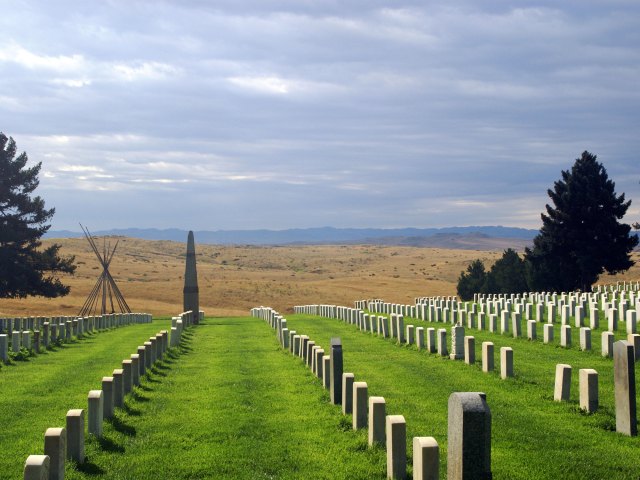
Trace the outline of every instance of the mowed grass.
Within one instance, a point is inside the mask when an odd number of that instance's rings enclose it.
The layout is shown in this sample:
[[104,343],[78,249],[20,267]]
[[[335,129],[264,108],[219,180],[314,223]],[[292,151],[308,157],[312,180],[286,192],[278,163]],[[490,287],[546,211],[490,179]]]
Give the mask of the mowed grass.
[[87,392],[92,389],[101,389],[102,376],[110,376],[113,370],[121,367],[121,361],[129,356],[152,335],[171,325],[168,320],[156,320],[151,323],[131,325],[89,335],[80,340],[57,347],[24,361],[17,361],[10,365],[3,365],[0,369],[0,457],[0,478],[14,479],[21,478],[23,465],[29,454],[43,454],[44,434],[48,427],[64,427],[67,410],[77,408],[87,408]]
[[[403,414],[407,422],[408,453],[411,457],[411,439],[415,436],[434,436],[440,445],[441,478],[446,478],[447,447],[447,402],[451,393],[457,391],[485,391],[492,414],[492,468],[495,479],[640,479],[640,439],[626,437],[615,432],[615,414],[613,390],[613,360],[601,358],[598,352],[589,353],[497,334],[467,329],[466,334],[476,337],[476,364],[472,366],[418,350],[413,346],[397,346],[395,341],[378,337],[337,320],[305,315],[287,315],[289,329],[307,335],[319,345],[328,348],[331,337],[341,337],[344,351],[344,371],[354,373],[356,381],[367,381],[370,395],[384,396],[387,403],[387,414]],[[579,368],[595,368],[599,373],[600,411],[591,415],[581,413],[578,402],[578,372]],[[567,363],[573,366],[571,401],[560,403],[552,401],[556,363]],[[499,375],[500,363],[499,348],[510,345],[514,350],[515,378],[502,380]],[[494,341],[496,372],[487,374],[481,371],[481,341]],[[447,328],[450,343],[450,325],[405,319],[405,324],[427,327]]]
[[[330,404],[328,395],[308,369],[279,348],[270,329],[260,320],[249,317],[208,319],[185,332],[182,345],[160,362],[126,400],[125,409],[116,409],[115,419],[105,422],[104,437],[99,441],[91,436],[86,442],[87,460],[83,465],[67,464],[67,478],[154,479],[250,479],[269,478],[372,479],[385,477],[385,451],[381,448],[368,449],[365,431],[354,432],[341,414],[339,408]],[[30,441],[2,452],[2,478],[18,478],[27,453],[41,453],[45,427],[62,425],[67,408],[83,407],[86,403],[86,392],[91,388],[99,388],[99,379],[117,366],[120,358],[137,345],[140,335],[131,333],[131,347],[123,347],[103,366],[95,364],[83,370],[93,370],[86,382],[71,382],[74,374],[43,368],[41,374],[52,388],[35,393],[25,380],[36,364],[22,366],[24,376],[12,378],[21,385],[22,394],[36,397],[24,411],[24,421],[12,426],[10,435],[3,431],[3,444],[11,444],[21,436],[30,437]],[[3,425],[12,424],[11,412],[20,411],[20,399],[17,395],[9,404],[3,403]],[[39,427],[29,425],[30,412],[40,409]],[[69,366],[81,371],[84,359],[69,357]]]

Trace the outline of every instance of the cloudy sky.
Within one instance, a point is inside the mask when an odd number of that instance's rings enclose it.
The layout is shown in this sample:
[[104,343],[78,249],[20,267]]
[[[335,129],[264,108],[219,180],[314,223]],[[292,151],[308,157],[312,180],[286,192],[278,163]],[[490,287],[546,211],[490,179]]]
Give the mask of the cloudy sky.
[[134,227],[183,228],[198,230],[310,227],[428,227],[478,225],[502,225],[538,228],[548,189],[585,149],[596,154],[621,192],[634,201],[626,221],[640,220],[640,4],[637,0],[493,1],[263,0],[99,1],[0,0],[0,131],[13,137],[32,162],[42,162],[40,194],[56,211],[52,228],[79,230],[78,221],[93,229]]

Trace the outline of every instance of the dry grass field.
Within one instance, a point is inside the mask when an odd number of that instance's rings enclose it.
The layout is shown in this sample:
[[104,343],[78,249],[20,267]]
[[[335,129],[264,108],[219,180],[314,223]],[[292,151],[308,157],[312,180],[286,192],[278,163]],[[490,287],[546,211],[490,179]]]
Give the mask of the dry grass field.
[[[293,305],[312,303],[351,305],[354,300],[365,298],[382,298],[389,302],[412,303],[416,296],[454,295],[458,276],[474,258],[481,258],[488,267],[502,252],[453,249],[357,245],[353,246],[303,246],[269,247],[200,245],[196,245],[201,308],[209,315],[246,315],[250,308],[257,305],[268,305],[284,313],[290,311]],[[112,247],[119,242],[110,270],[132,310],[160,315],[178,314],[182,309],[182,294],[186,243],[151,241],[120,237],[108,237],[105,242]],[[63,255],[75,255],[78,268],[75,275],[63,279],[72,288],[69,296],[57,299],[32,298],[7,300],[0,300],[0,316],[53,315],[73,315],[77,314],[101,272],[101,267],[85,239],[45,240],[45,245],[53,242],[61,244]],[[623,275],[602,277],[603,284],[618,280],[640,280],[640,264]],[[634,252],[634,259],[640,262],[640,253]],[[101,237],[97,245],[104,245]]]

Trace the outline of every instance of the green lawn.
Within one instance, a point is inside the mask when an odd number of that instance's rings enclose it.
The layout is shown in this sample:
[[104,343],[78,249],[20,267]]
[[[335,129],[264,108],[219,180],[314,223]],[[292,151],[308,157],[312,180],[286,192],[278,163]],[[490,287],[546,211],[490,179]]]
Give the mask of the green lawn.
[[[67,464],[67,478],[151,479],[262,478],[295,479],[346,479],[385,478],[386,460],[383,448],[368,449],[365,430],[353,432],[350,418],[342,415],[339,407],[330,404],[327,392],[300,360],[278,347],[274,332],[263,320],[248,318],[207,318],[202,324],[185,332],[182,344],[157,365],[106,426],[103,439],[87,438],[87,462],[80,466]],[[495,479],[541,479],[639,479],[640,440],[616,434],[613,429],[612,361],[589,353],[473,330],[479,355],[482,340],[492,340],[496,346],[496,368],[500,346],[513,346],[516,377],[505,381],[497,373],[483,374],[479,366],[442,358],[359,331],[355,326],[314,316],[294,315],[287,317],[289,328],[308,335],[327,350],[331,336],[343,338],[345,372],[354,372],[356,381],[367,381],[370,395],[385,396],[388,414],[402,414],[407,420],[409,458],[412,436],[434,436],[440,444],[441,478],[446,478],[447,400],[452,391],[484,391],[492,412],[492,467]],[[113,330],[0,370],[0,446],[0,478],[20,478],[23,462],[29,454],[42,453],[44,432],[48,427],[62,426],[67,409],[86,408],[87,391],[100,387],[101,376],[108,375],[149,336],[168,326],[167,320]],[[577,404],[578,368],[595,368],[600,374],[601,411],[593,415],[580,414]],[[570,363],[573,367],[572,402],[560,404],[552,401],[555,363]],[[428,327],[429,323],[407,322]]]
[[[485,391],[492,413],[492,467],[495,478],[517,478],[636,479],[640,477],[640,439],[626,437],[615,433],[612,360],[603,358],[596,352],[582,352],[575,348],[569,349],[487,332],[467,329],[466,334],[476,337],[476,365],[470,366],[461,361],[454,361],[407,346],[398,346],[392,340],[380,338],[338,320],[304,315],[287,316],[288,328],[310,336],[316,343],[327,347],[332,336],[341,336],[343,344],[345,372],[354,372],[356,381],[367,381],[370,395],[384,396],[387,402],[387,414],[402,414],[406,417],[408,441],[414,436],[434,436],[441,447],[441,474],[446,474],[447,400],[453,391]],[[578,403],[578,372],[579,368],[595,368],[599,373],[601,410],[595,414],[587,415],[580,413]],[[559,403],[552,401],[556,363],[567,363],[573,366],[571,402]],[[499,376],[499,348],[510,345],[514,350],[515,378],[503,380]],[[493,341],[495,345],[496,372],[488,375],[481,371],[481,341]],[[450,325],[406,320],[404,324],[440,328],[447,327],[450,343]]]

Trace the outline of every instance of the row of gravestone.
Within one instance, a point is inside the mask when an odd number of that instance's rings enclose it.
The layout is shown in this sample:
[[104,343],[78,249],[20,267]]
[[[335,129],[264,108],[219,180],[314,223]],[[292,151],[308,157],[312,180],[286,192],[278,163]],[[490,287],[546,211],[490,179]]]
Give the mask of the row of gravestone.
[[17,354],[22,347],[34,354],[40,353],[42,347],[46,349],[56,343],[67,343],[77,338],[104,330],[133,324],[148,323],[152,322],[152,316],[144,313],[118,314],[93,317],[81,317],[77,318],[67,317],[34,317],[11,319],[0,319],[0,331],[9,333],[0,333],[0,361],[6,363],[9,359],[9,350]]
[[[168,331],[163,330],[148,339],[142,346],[138,346],[135,354],[122,361],[121,368],[113,370],[112,376],[103,377],[101,384],[102,390],[89,390],[87,414],[88,418],[86,432],[100,438],[103,434],[103,421],[113,417],[115,408],[123,408],[125,396],[131,392],[135,386],[139,386],[142,378],[167,352],[169,348],[179,345],[184,327],[193,323],[193,316],[190,311],[172,318],[171,337]],[[66,460],[81,464],[85,461],[85,409],[72,409],[67,412],[66,427],[49,428],[45,433],[44,455],[29,455],[24,465],[23,480],[64,480]]]
[[[353,373],[342,372],[343,349],[339,338],[332,338],[330,355],[325,355],[324,350],[307,336],[288,329],[286,320],[270,307],[259,307],[251,310],[251,315],[264,320],[275,330],[281,347],[302,359],[330,392],[331,403],[341,405],[343,414],[351,414],[353,430],[368,428],[368,445],[380,444],[386,448],[387,479],[406,479],[407,461],[406,421],[403,415],[386,415],[386,403],[384,397],[368,396],[368,386],[366,382],[356,381]],[[490,444],[491,414],[484,393],[468,392],[453,392],[449,399],[449,420],[447,470],[449,479],[476,478],[491,478]],[[434,437],[414,437],[412,442],[413,452],[413,479],[439,479],[439,446]]]
[[[499,317],[495,314],[486,315],[483,311],[477,312],[477,304],[472,304],[470,312],[465,309],[456,310],[457,315],[450,315],[447,307],[428,306],[434,313],[427,315],[419,315],[415,318],[438,322],[463,324],[466,316],[466,323],[468,328],[475,328],[495,333],[509,334],[510,330],[515,338],[523,336],[522,325],[522,313],[518,310],[511,312],[507,309],[501,311]],[[635,346],[636,354],[636,360],[640,359],[640,334],[637,334],[636,313],[633,309],[627,312],[627,340]],[[613,354],[614,333],[617,329],[617,321],[610,324],[611,329],[601,332],[601,356],[612,358]],[[579,330],[580,350],[591,351],[591,342],[592,330],[599,327],[596,320],[591,327],[581,326]],[[299,312],[304,313],[320,314],[324,316],[335,317],[337,306],[321,305],[316,308],[311,304]],[[570,348],[572,344],[572,329],[563,316],[560,328],[560,346]],[[554,342],[554,323],[544,323],[543,328],[543,343],[548,344]],[[537,340],[537,320],[527,320],[527,339],[532,340]],[[357,301],[355,311],[359,311],[366,315],[361,307],[368,306],[374,310],[368,310],[375,313],[376,309],[376,301]],[[415,314],[410,306],[391,304],[391,308],[383,310],[407,311],[410,315]],[[392,318],[396,315],[404,315],[401,313],[391,313]],[[610,310],[610,320],[614,319]],[[392,308],[397,306],[406,308]],[[422,309],[427,307],[424,303]]]
[[499,318],[505,314],[518,313],[526,320],[536,320],[540,322],[567,324],[573,319],[576,327],[586,327],[588,313],[590,329],[600,329],[600,316],[604,317],[608,331],[615,332],[620,328],[619,324],[624,323],[628,334],[637,332],[637,313],[640,309],[640,296],[627,299],[623,298],[618,302],[601,301],[602,306],[598,307],[597,299],[591,298],[599,294],[580,294],[581,298],[574,298],[574,294],[563,294],[559,297],[544,298],[543,294],[536,293],[527,298],[512,298],[506,294],[493,299],[479,299],[475,302],[458,302],[456,298],[430,297],[416,298],[416,305],[405,305],[385,302],[379,299],[369,300],[357,300],[354,307],[375,313],[388,314],[393,313],[422,320],[450,323],[463,322],[468,319],[486,317],[493,314]]
[[[439,329],[419,327],[412,325],[404,325],[404,317],[399,314],[391,314],[390,318],[365,313],[360,309],[342,306],[328,305],[307,305],[303,306],[294,306],[294,313],[302,313],[322,316],[326,318],[338,319],[342,321],[357,326],[362,332],[376,334],[384,338],[395,339],[399,345],[416,345],[418,350],[426,349],[429,353],[433,353],[456,360],[462,360],[471,365],[475,364],[475,337],[465,335],[465,328],[461,325],[452,325],[451,330],[451,353],[448,349],[447,331],[444,327]],[[514,377],[513,349],[509,347],[500,347],[500,374],[503,379]],[[494,371],[494,343],[486,341],[482,343],[482,370],[486,373]]]
[[[616,428],[618,432],[632,436],[637,435],[636,401],[635,390],[635,363],[640,355],[640,334],[629,335],[627,341],[620,341],[613,343],[613,334],[603,331],[603,355],[614,357],[614,378],[616,409]],[[333,305],[307,305],[294,307],[294,312],[319,315],[329,318],[335,318],[357,325],[361,331],[379,334],[386,338],[388,317],[377,316],[377,323],[373,320],[376,316],[367,314],[360,309]],[[465,331],[463,325],[456,325],[451,328],[452,334],[450,359],[464,359],[467,364],[475,363],[475,337],[463,335]],[[582,369],[580,373],[580,406],[588,412],[596,411],[598,403],[598,373],[592,369]],[[570,369],[568,365],[561,364],[556,371],[554,399],[559,400],[569,399]],[[399,314],[391,314],[391,338],[397,338],[398,343],[412,344],[414,327],[410,325],[406,325],[406,337],[403,337],[403,317]],[[437,330],[437,343],[434,339],[436,333],[434,328],[427,328],[427,349],[431,354],[436,352],[446,357],[446,329]],[[501,347],[501,375],[503,379],[513,376],[513,350],[509,347]],[[482,371],[487,372],[493,370],[493,354],[494,346],[492,342],[482,342]],[[424,347],[424,331],[421,326],[416,329],[416,345],[419,350]],[[564,346],[570,346],[570,326],[564,326],[562,333]],[[605,335],[607,340],[607,354],[605,355]],[[545,344],[548,333],[545,327]]]

